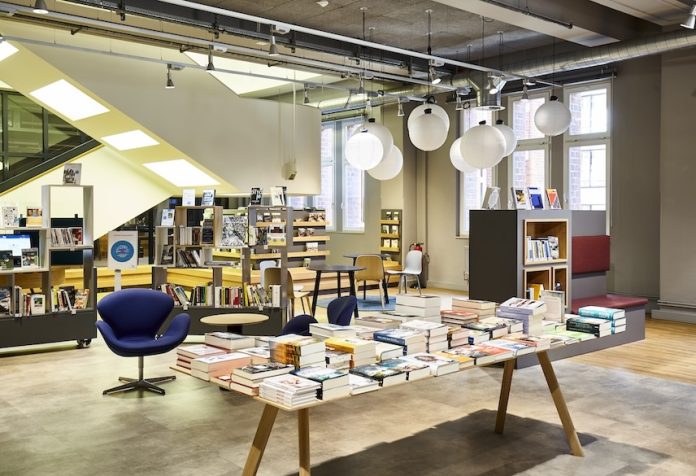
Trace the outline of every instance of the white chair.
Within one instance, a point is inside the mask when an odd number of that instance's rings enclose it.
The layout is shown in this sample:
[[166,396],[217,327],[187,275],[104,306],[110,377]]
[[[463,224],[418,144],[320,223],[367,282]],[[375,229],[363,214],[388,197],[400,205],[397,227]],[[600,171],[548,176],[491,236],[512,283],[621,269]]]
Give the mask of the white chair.
[[408,276],[412,276],[416,278],[417,287],[420,295],[421,291],[419,275],[422,273],[422,251],[418,250],[412,250],[408,252],[405,260],[404,269],[400,271],[388,270],[386,272],[388,277],[387,284],[391,275],[399,275],[399,281],[398,292],[401,293],[401,286],[403,280],[404,293],[407,293],[408,281]]
[[260,278],[260,282],[261,286],[265,288],[265,269],[272,267],[278,267],[278,265],[277,261],[273,260],[264,260],[259,263]]

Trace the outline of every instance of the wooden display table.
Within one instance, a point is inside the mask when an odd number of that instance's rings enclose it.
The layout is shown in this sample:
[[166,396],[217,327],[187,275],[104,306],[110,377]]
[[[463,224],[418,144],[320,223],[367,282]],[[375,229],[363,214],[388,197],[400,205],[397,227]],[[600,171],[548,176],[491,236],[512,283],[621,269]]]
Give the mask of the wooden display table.
[[[278,411],[297,412],[298,424],[299,473],[302,476],[309,476],[311,471],[309,433],[309,412],[310,408],[332,402],[318,401],[292,408],[258,397],[254,397],[265,404],[242,474],[244,476],[251,476],[256,475],[277,415]],[[583,456],[583,451],[549,357],[546,350],[536,353],[552,398],[560,418],[571,453],[575,456]],[[515,366],[516,358],[505,361],[495,426],[495,433],[503,433],[513,373]],[[365,473],[370,474],[367,469]]]
[[205,324],[221,326],[226,326],[228,332],[239,333],[242,325],[249,324],[255,324],[267,321],[270,317],[268,315],[253,313],[227,313],[225,314],[218,314],[206,316],[201,318],[199,321]]

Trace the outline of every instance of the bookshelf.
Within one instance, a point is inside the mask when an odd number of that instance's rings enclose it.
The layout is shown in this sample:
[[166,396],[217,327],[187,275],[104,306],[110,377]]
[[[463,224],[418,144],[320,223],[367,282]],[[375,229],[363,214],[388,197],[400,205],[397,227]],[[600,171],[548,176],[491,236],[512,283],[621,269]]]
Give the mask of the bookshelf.
[[480,299],[501,302],[513,296],[524,297],[531,284],[542,285],[544,289],[557,289],[565,292],[566,308],[570,302],[570,275],[568,271],[571,266],[571,212],[566,210],[471,210],[470,215],[471,225],[469,249],[469,291],[471,299]]
[[389,254],[392,261],[401,262],[403,242],[402,241],[402,223],[401,225],[402,210],[398,209],[382,209],[380,215],[380,252]]
[[[43,185],[42,190],[42,226],[32,227],[4,227],[0,232],[7,234],[29,236],[32,248],[37,248],[37,267],[17,267],[0,271],[0,285],[3,297],[2,302],[6,308],[0,315],[0,348],[38,344],[54,343],[75,340],[79,347],[87,347],[96,336],[96,270],[93,263],[93,187],[85,185]],[[66,268],[78,267],[82,267],[82,279],[77,287],[89,291],[83,307],[74,310],[74,301],[68,307],[65,299],[70,294],[69,290],[55,292],[56,283]],[[32,301],[37,305],[32,310]]]

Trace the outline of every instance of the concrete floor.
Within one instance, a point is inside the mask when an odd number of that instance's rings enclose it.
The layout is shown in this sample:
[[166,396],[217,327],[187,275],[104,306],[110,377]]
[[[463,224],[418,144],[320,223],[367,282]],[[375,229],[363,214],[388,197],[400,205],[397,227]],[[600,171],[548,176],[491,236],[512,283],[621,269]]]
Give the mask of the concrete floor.
[[[539,367],[515,371],[505,435],[496,435],[493,431],[501,368],[474,369],[439,378],[407,384],[325,405],[310,411],[313,474],[333,475],[451,475],[564,474],[603,475],[634,474],[696,474],[696,445],[692,436],[696,426],[696,387],[567,361],[554,364],[586,453],[586,458],[570,457],[559,421]],[[115,377],[136,375],[136,360],[116,357],[97,339],[88,350],[52,345],[40,353],[5,353],[0,360],[0,475],[9,475],[210,475],[238,475],[243,465],[263,406],[257,402],[185,375],[166,385],[167,396],[131,393],[103,398],[101,390],[117,384]],[[269,475],[297,474],[296,420],[293,414],[280,413],[258,474]],[[175,354],[146,358],[146,375],[167,375]]]

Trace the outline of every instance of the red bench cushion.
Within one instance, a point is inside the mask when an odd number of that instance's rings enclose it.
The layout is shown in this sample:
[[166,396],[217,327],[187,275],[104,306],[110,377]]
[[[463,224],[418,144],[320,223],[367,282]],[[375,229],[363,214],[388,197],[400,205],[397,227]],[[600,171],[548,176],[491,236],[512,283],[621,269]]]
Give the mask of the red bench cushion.
[[584,298],[576,299],[572,300],[572,313],[577,314],[580,307],[589,306],[598,306],[611,308],[624,309],[645,306],[649,300],[641,297],[618,295],[608,294]]
[[598,235],[594,236],[576,236],[572,238],[572,274],[576,275],[585,273],[604,272],[610,270],[610,237],[606,235]]

